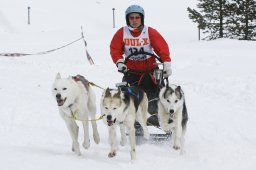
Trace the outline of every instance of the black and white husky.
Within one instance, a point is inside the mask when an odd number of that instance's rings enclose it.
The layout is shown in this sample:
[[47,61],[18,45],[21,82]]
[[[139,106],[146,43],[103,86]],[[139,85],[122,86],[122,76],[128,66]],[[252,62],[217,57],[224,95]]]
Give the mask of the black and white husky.
[[144,133],[144,138],[149,139],[149,134],[146,123],[147,119],[148,111],[148,99],[145,92],[141,90],[133,92],[134,89],[127,89],[126,91],[122,91],[118,88],[119,89],[111,89],[107,88],[103,93],[101,101],[101,112],[104,116],[103,120],[106,125],[108,125],[109,140],[111,147],[111,149],[108,155],[109,158],[116,156],[116,152],[118,147],[116,136],[116,130],[117,126],[120,126],[121,138],[120,145],[125,145],[127,142],[125,128],[128,130],[131,149],[130,153],[132,161],[136,158],[135,148],[136,144],[135,137],[135,131],[134,124],[136,119],[139,122],[143,129]]
[[174,150],[182,149],[184,135],[186,130],[186,126],[188,119],[187,109],[186,108],[184,94],[180,86],[178,86],[171,84],[173,85],[168,85],[161,89],[159,94],[158,109],[158,115],[159,123],[162,129],[167,133],[172,133],[173,145]]

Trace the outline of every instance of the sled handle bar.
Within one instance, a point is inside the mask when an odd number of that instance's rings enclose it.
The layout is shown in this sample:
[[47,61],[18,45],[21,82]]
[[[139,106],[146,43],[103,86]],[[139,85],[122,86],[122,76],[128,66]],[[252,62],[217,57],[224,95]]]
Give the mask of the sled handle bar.
[[[141,51],[143,52],[138,52],[132,53],[125,58],[124,63],[125,64],[126,64],[127,60],[131,58],[132,56],[142,54],[148,55],[154,57],[156,59],[161,63],[162,63],[162,62],[161,58],[156,55],[152,53]],[[132,70],[130,68],[127,72],[131,71],[134,72],[141,72],[142,73],[146,71],[142,70]],[[118,72],[126,74],[122,71],[118,71]],[[148,59],[147,57],[146,61]]]
[[132,56],[142,54],[148,55],[153,57],[158,60],[158,61],[162,63],[162,62],[161,58],[156,55],[152,53],[146,52],[134,52],[136,53],[132,53],[125,58],[124,64],[126,64],[127,60],[131,58]]

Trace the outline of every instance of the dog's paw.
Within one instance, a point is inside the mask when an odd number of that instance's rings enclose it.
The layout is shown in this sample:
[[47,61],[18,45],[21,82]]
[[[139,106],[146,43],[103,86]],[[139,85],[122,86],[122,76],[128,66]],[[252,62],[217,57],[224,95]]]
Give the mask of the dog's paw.
[[180,140],[176,139],[175,138],[173,145],[173,149],[178,150],[181,148],[181,144]]
[[173,149],[178,150],[182,147],[179,147],[181,146],[175,145],[174,144]]
[[99,134],[94,134],[93,137],[96,144],[99,144],[100,143],[100,139]]
[[75,152],[76,155],[80,156],[81,154],[80,150],[79,143],[73,142],[72,145],[72,151]]
[[90,141],[84,141],[83,144],[82,144],[85,149],[88,149],[90,146]]
[[112,151],[114,152],[110,152],[108,155],[109,158],[115,157],[116,155],[116,151]]
[[81,156],[81,153],[79,148],[74,148],[76,147],[72,146],[72,150],[77,156]]
[[171,134],[172,132],[172,130],[168,128],[164,129],[164,130],[166,134]]
[[135,160],[136,158],[136,154],[135,149],[133,149],[130,154],[131,154],[131,160]]
[[81,156],[81,154],[80,150],[76,151],[75,150],[75,154],[78,156]]

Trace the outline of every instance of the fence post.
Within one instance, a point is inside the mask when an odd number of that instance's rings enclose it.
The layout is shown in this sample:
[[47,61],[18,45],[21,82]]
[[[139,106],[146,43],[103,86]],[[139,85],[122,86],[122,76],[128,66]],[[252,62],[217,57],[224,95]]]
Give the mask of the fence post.
[[28,7],[28,24],[30,24],[30,7]]
[[113,12],[113,28],[115,28],[115,8],[112,8]]

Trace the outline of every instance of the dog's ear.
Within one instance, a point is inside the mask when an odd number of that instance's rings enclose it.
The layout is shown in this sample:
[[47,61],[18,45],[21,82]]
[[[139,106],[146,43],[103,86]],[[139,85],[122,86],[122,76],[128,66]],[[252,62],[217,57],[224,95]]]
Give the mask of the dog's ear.
[[172,94],[174,91],[170,86],[167,86],[164,92],[164,96],[163,94],[164,98],[168,98],[168,96]]
[[57,73],[55,78],[56,80],[61,79],[61,77],[60,73]]
[[175,90],[175,94],[177,95],[178,99],[181,99],[182,98],[181,87],[179,86],[177,86]]
[[180,86],[176,86],[178,87],[174,90],[181,91],[181,87]]
[[105,92],[105,97],[110,97],[111,96],[110,89],[108,87]]
[[116,94],[115,93],[113,97],[118,97],[116,98],[120,97],[121,91],[118,87],[118,92]]

